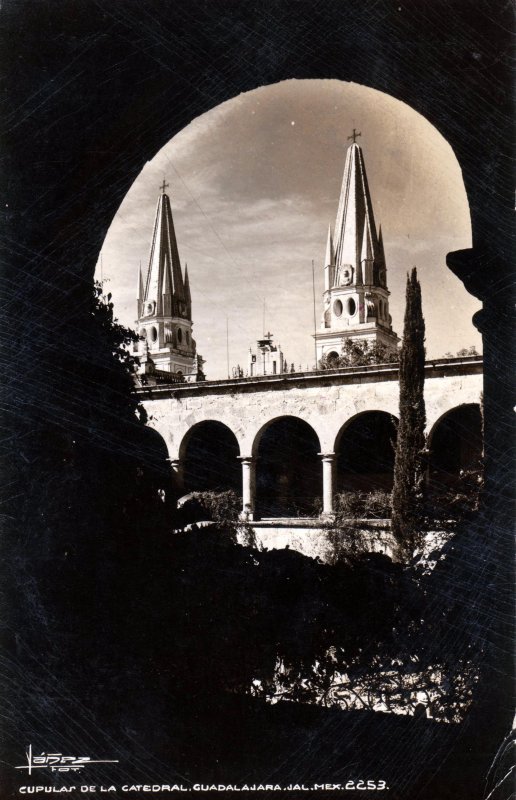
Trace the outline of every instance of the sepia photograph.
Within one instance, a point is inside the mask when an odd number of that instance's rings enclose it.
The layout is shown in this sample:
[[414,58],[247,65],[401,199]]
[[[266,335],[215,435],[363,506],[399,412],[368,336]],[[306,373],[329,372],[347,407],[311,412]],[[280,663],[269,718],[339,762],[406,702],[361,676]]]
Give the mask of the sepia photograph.
[[4,0],[2,34],[4,203],[2,229],[4,317],[3,360],[2,759],[0,797],[39,796],[179,797],[183,794],[261,797],[388,797],[394,800],[510,800],[514,786],[514,565],[513,218],[510,43],[514,15],[506,2],[351,0],[185,3],[153,0],[64,0],[59,4]]

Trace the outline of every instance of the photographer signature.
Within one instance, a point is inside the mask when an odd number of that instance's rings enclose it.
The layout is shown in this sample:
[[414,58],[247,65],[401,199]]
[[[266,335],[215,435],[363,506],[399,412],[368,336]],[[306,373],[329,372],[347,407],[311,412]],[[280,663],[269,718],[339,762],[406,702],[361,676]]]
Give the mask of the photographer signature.
[[61,772],[78,771],[91,764],[119,763],[118,760],[94,760],[89,757],[66,756],[61,753],[42,753],[39,755],[33,755],[32,745],[29,745],[26,752],[27,764],[15,767],[16,769],[27,770],[30,776],[33,769],[49,769],[53,772]]

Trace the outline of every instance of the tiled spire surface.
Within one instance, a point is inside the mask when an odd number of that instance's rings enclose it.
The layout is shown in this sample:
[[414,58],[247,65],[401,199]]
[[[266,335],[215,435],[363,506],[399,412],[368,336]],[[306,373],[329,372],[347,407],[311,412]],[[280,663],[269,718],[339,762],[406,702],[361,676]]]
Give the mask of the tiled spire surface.
[[336,272],[342,267],[353,267],[353,283],[360,285],[371,282],[369,276],[364,274],[363,264],[364,260],[378,262],[382,262],[381,251],[377,234],[362,150],[355,141],[348,149],[346,159],[339,203],[333,238]]
[[187,301],[173,221],[171,206],[169,196],[163,191],[158,200],[148,267],[145,278],[142,305],[146,308],[149,304],[154,305],[155,313],[176,316],[186,316],[187,310]]

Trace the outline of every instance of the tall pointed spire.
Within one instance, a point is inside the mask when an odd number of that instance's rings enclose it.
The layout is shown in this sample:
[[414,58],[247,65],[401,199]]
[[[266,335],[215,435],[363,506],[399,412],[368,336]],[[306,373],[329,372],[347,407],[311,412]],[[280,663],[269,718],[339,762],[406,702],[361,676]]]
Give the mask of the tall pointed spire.
[[[146,347],[151,354],[156,373],[173,373],[188,380],[198,379],[196,364],[196,344],[192,334],[191,299],[188,275],[182,273],[170,201],[166,191],[168,185],[164,180],[160,190],[155,217],[148,266],[143,276],[140,263],[138,287],[138,307],[137,330]],[[136,352],[142,352],[142,342],[136,345]]]
[[380,345],[388,356],[396,352],[398,338],[393,330],[389,309],[385,256],[381,234],[377,235],[371,199],[362,150],[355,140],[361,134],[354,129],[347,152],[333,238],[329,229],[327,241],[324,270],[323,312],[321,330],[315,333],[316,347],[319,359],[329,356],[333,358],[343,350],[345,342],[351,339],[370,344]]
[[358,143],[354,142],[348,147],[334,234],[335,260],[338,273],[341,267],[353,269],[353,281],[359,285],[365,282],[362,267],[363,254],[367,251],[369,259],[375,259],[379,252],[375,223],[362,150]]
[[[153,306],[158,314],[166,313],[181,317],[187,310],[181,311],[181,307],[186,307],[183,281],[175,231],[169,197],[161,186],[162,192],[158,200],[148,267],[145,280],[143,301],[146,308]],[[165,304],[171,306],[165,309]]]

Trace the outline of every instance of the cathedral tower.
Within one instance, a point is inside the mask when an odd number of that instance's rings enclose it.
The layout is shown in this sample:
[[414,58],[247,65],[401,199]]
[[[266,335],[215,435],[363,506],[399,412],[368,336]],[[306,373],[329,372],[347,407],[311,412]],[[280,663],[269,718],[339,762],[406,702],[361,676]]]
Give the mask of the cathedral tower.
[[138,285],[136,332],[141,336],[137,351],[140,356],[142,369],[150,361],[156,370],[173,373],[183,376],[193,376],[197,373],[199,359],[196,355],[196,345],[192,335],[192,322],[191,299],[187,266],[183,275],[180,262],[169,197],[165,191],[168,186],[164,180],[158,200],[148,266],[143,274],[140,266]]
[[377,234],[365,168],[362,150],[355,140],[358,135],[354,130],[352,137],[353,141],[347,152],[339,204],[334,232],[329,227],[324,265],[324,311],[320,330],[315,335],[318,360],[331,354],[340,355],[347,339],[366,341],[370,344],[376,343],[385,347],[386,354],[396,352],[399,339],[392,329],[392,322],[389,312],[389,292],[387,288],[385,257],[381,229]]

